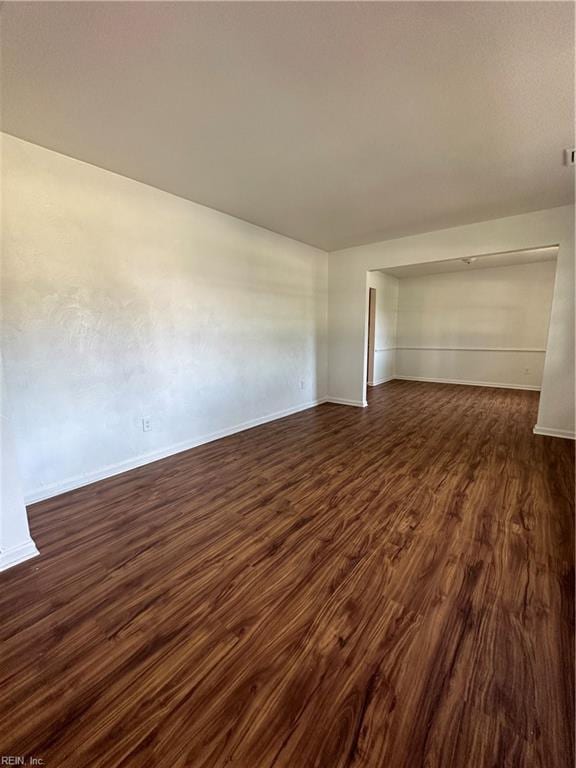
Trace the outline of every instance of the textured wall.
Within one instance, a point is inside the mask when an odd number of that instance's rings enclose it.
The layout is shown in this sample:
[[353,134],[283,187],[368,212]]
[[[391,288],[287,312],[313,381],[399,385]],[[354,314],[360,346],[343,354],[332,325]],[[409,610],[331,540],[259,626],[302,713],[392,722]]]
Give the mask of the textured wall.
[[[201,440],[205,437],[303,406],[326,395],[327,254],[313,248],[125,178],[5,135],[3,139],[3,341],[10,412],[18,447],[25,490],[29,498],[46,495]],[[143,433],[141,419],[150,417],[152,429]]]

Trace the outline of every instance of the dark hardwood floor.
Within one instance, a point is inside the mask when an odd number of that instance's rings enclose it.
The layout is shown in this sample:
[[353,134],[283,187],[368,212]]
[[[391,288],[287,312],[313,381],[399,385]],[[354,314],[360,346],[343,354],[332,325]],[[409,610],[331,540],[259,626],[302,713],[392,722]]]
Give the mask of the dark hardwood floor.
[[573,536],[574,450],[570,441],[532,435],[539,395],[531,392],[395,381],[371,390],[367,410],[328,404],[216,442],[30,507],[31,528],[42,555],[1,575],[0,755],[33,755],[50,768],[140,767],[355,768],[567,768],[573,764]]

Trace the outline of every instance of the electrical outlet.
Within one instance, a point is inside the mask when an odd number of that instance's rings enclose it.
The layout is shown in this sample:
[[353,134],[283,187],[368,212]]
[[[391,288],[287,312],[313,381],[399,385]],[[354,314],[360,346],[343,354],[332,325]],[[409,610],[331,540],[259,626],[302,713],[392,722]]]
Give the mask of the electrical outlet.
[[524,371],[524,375],[530,375],[531,372],[529,368],[525,368]]
[[150,417],[144,417],[146,418],[142,418],[142,430],[145,432],[151,431],[152,427],[151,421]]
[[300,388],[300,390],[304,390],[305,386],[305,382],[304,380],[300,380],[299,384]]

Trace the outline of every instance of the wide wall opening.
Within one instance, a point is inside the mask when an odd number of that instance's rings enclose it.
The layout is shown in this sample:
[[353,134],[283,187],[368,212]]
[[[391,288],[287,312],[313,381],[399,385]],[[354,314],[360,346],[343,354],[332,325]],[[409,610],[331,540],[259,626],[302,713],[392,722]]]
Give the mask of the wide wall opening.
[[551,246],[526,250],[392,267],[367,272],[367,390],[393,379],[401,379],[535,390],[541,389],[555,277],[558,246]]

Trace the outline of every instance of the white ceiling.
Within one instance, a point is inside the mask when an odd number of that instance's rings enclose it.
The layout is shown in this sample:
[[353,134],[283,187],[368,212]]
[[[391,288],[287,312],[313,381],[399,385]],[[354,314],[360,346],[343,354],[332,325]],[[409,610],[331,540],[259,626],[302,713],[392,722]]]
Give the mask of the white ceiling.
[[556,260],[558,252],[558,246],[550,246],[541,248],[485,255],[474,257],[470,264],[462,260],[468,257],[464,254],[461,259],[455,259],[409,265],[381,270],[380,271],[400,279],[419,276],[451,272],[471,271],[493,267],[500,267]]
[[258,2],[250,3],[190,2],[13,2],[2,6],[2,126],[6,132],[329,250],[565,204],[573,200],[573,171],[562,165],[562,150],[574,142],[574,5],[567,2]]

